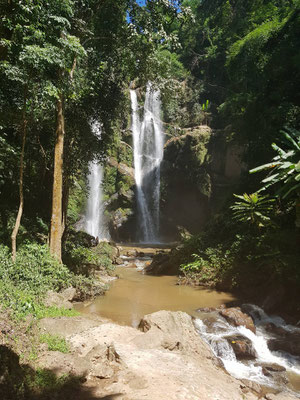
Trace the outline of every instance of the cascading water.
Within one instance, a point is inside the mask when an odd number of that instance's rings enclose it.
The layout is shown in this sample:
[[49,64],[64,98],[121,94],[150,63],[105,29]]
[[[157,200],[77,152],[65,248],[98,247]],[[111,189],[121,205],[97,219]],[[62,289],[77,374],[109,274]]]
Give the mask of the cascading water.
[[150,81],[147,85],[144,107],[143,120],[140,119],[137,95],[134,90],[130,90],[132,113],[132,129],[134,153],[134,161],[135,177],[137,200],[139,228],[140,232],[141,242],[150,243],[155,243],[159,242],[159,214],[160,192],[160,167],[163,157],[164,136],[160,114],[161,107],[160,100],[160,90],[154,89]]
[[[268,347],[268,339],[273,337],[265,328],[268,323],[290,332],[300,332],[299,328],[285,324],[284,320],[276,316],[268,316],[260,307],[253,305],[246,305],[254,320],[256,327],[256,334],[243,326],[235,327],[231,325],[217,313],[211,313],[208,321],[204,315],[204,319],[194,319],[195,326],[199,333],[210,346],[215,355],[222,360],[224,367],[230,374],[239,379],[246,379],[255,381],[262,385],[280,389],[285,389],[280,382],[270,376],[266,376],[262,368],[263,365],[278,365],[285,368],[288,376],[297,376],[297,382],[300,378],[300,358],[287,353],[271,351]],[[256,355],[255,360],[238,360],[230,343],[231,337],[242,337],[247,339],[251,343]],[[208,324],[204,322],[209,321]]]
[[[84,220],[84,230],[91,235],[100,240],[103,239],[108,239],[109,236],[104,222],[104,205],[102,201],[102,188],[103,170],[103,166],[99,162],[95,161],[91,161],[89,164],[89,172],[88,177],[89,193],[87,201],[87,205]],[[101,135],[101,125],[95,121],[92,126],[93,133],[97,136],[100,141]]]

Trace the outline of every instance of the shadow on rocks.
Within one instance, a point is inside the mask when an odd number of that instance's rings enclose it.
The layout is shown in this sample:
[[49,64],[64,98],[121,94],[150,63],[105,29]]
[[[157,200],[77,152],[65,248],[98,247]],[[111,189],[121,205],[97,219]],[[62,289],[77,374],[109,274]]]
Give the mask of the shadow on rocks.
[[116,400],[121,399],[121,393],[114,394],[100,397],[93,394],[93,387],[84,387],[85,378],[71,375],[57,377],[54,370],[40,369],[35,370],[27,365],[21,365],[19,357],[12,349],[0,344],[0,400],[63,400]]

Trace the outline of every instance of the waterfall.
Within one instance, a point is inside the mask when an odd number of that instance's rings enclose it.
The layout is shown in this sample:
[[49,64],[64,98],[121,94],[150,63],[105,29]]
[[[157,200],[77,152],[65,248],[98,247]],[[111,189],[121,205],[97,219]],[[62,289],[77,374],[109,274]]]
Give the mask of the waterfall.
[[[252,380],[267,387],[281,388],[282,382],[276,380],[276,377],[266,376],[261,368],[263,364],[276,365],[284,367],[288,374],[293,374],[300,376],[300,358],[284,352],[276,351],[271,351],[268,347],[268,340],[275,335],[265,330],[266,324],[271,323],[282,328],[290,332],[296,331],[300,333],[300,329],[286,324],[282,318],[275,316],[268,316],[260,307],[253,305],[246,305],[254,320],[256,327],[256,334],[243,326],[235,327],[231,325],[222,317],[217,313],[209,315],[211,319],[200,319],[196,318],[194,322],[196,329],[201,336],[210,346],[214,354],[221,359],[226,370],[237,379],[243,379]],[[231,345],[229,344],[232,337],[240,337],[248,339],[251,343],[256,354],[255,360],[238,360]],[[208,325],[205,324],[208,320]]]
[[139,108],[136,91],[130,90],[132,113],[132,129],[134,153],[134,160],[135,178],[137,201],[139,230],[141,241],[147,243],[152,243],[159,242],[159,214],[160,192],[160,167],[163,157],[163,153],[164,137],[160,115],[161,106],[160,101],[160,91],[154,88],[150,82],[147,84],[143,115],[143,119],[140,118]]
[[[88,195],[87,204],[84,221],[84,230],[88,233],[96,238],[100,239],[106,239],[109,237],[104,221],[104,205],[102,199],[102,190],[103,170],[103,166],[99,162],[95,161],[90,161],[88,167],[89,171],[88,178],[89,193]],[[98,138],[100,141],[101,133],[101,124],[95,121],[92,125],[93,132]]]

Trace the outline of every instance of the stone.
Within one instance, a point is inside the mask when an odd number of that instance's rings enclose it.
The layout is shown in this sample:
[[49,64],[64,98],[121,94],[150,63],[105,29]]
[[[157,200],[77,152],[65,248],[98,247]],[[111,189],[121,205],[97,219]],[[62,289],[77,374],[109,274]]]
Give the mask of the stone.
[[267,331],[275,334],[281,336],[283,335],[284,337],[287,333],[287,330],[282,327],[278,326],[277,326],[273,323],[267,323],[264,327],[266,330]]
[[65,289],[59,293],[65,298],[66,301],[68,301],[72,302],[76,296],[76,289],[74,287],[70,287],[66,289]]
[[[127,326],[122,326],[109,322],[105,322],[96,326],[88,326],[82,331],[82,317],[80,317],[80,326],[76,329],[78,333],[67,335],[66,339],[72,347],[72,353],[68,355],[55,354],[45,364],[49,369],[59,373],[72,374],[76,376],[86,376],[87,387],[93,388],[93,398],[106,398],[118,393],[123,399],[180,400],[207,400],[211,399],[228,400],[254,400],[258,398],[250,391],[244,395],[240,387],[240,382],[224,372],[216,362],[212,352],[196,331],[191,316],[182,312],[160,311],[143,317],[140,327],[143,331]],[[52,325],[58,325],[55,318]]]
[[261,364],[254,364],[257,366],[261,366],[263,374],[268,377],[272,377],[276,383],[282,385],[286,385],[288,382],[288,378],[287,376],[285,367],[281,366],[277,364],[271,364],[263,363]]
[[270,364],[265,364],[265,363],[261,365],[269,371],[276,372],[285,372],[286,370],[287,369],[283,366],[281,366],[279,365],[274,363]]
[[162,274],[172,274],[177,273],[177,270],[174,270],[173,265],[173,263],[172,263],[169,255],[164,253],[157,253],[154,257],[152,263],[144,269],[147,274],[159,275]]
[[211,350],[209,349],[208,345],[204,344],[195,329],[192,318],[187,314],[183,312],[171,312],[163,310],[144,316],[139,325],[138,329],[147,334],[142,337],[138,338],[138,344],[145,346],[148,342],[147,346],[156,347],[161,347],[170,350],[178,350],[185,353],[201,353],[203,356],[211,358],[212,356]]
[[285,336],[284,338],[274,339],[272,339],[268,340],[268,346],[271,351],[284,351],[293,355],[300,356],[300,333],[296,332],[288,332]]
[[50,307],[54,306],[63,308],[68,309],[72,309],[73,307],[72,303],[70,301],[66,300],[64,296],[62,294],[49,290],[47,292],[45,296],[44,303],[46,307]]
[[53,335],[65,336],[78,334],[88,329],[96,327],[108,321],[100,317],[96,316],[92,316],[88,318],[81,316],[77,316],[75,317],[64,317],[48,318],[44,318],[40,320],[39,324],[41,331],[49,333]]
[[80,377],[84,377],[88,372],[90,367],[90,363],[86,360],[76,355],[72,354],[65,354],[58,351],[47,351],[40,355],[38,362],[39,367],[54,371],[58,376],[65,375],[70,375]]
[[114,376],[114,370],[108,365],[101,363],[99,363],[91,368],[89,375],[100,379],[108,379]]
[[218,313],[222,316],[232,325],[235,326],[244,326],[248,329],[252,331],[254,333],[256,333],[256,329],[252,318],[248,315],[242,312],[240,308],[238,307],[233,307],[231,308],[223,309]]
[[196,310],[198,312],[204,312],[206,313],[218,311],[226,309],[226,305],[224,304],[219,305],[221,306],[215,307],[202,307]]
[[251,391],[259,395],[262,393],[262,387],[257,383],[253,381],[245,379],[242,379],[241,381],[245,387],[249,388]]
[[236,336],[232,337],[226,338],[232,347],[238,359],[255,359],[257,355],[252,343],[248,338],[241,336]]

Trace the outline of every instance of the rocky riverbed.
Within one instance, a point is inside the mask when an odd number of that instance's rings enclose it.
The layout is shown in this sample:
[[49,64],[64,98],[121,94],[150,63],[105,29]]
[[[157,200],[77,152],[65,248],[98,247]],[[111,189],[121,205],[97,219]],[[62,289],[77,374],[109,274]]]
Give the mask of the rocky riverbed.
[[42,331],[64,336],[71,347],[71,353],[67,354],[45,351],[39,358],[39,365],[50,370],[55,370],[57,374],[70,374],[84,378],[82,385],[88,389],[93,398],[132,400],[148,399],[153,400],[167,399],[172,400],[212,400],[235,400],[264,398],[270,400],[291,400],[296,398],[293,394],[283,393],[276,393],[272,390],[262,392],[259,386],[247,381],[241,382],[228,374],[213,353],[208,345],[201,337],[196,330],[191,316],[182,312],[160,311],[146,316],[141,320],[138,329],[132,327],[118,325],[107,320],[83,317],[46,319],[42,320],[40,326]]
[[[144,399],[155,400],[236,400],[246,399],[291,400],[299,398],[300,355],[299,350],[299,328],[286,324],[280,317],[270,317],[259,307],[251,305],[236,307],[237,299],[228,294],[205,289],[176,285],[176,277],[159,277],[143,275],[143,270],[151,262],[155,249],[138,249],[124,247],[116,253],[115,261],[119,266],[117,270],[127,272],[121,279],[112,281],[110,291],[96,301],[105,306],[115,301],[112,308],[98,309],[91,304],[82,305],[86,311],[79,316],[72,317],[46,318],[40,321],[35,334],[36,340],[44,334],[64,338],[69,348],[69,352],[49,351],[48,345],[38,344],[37,360],[31,366],[36,370],[47,371],[56,375],[59,383],[61,379],[77,383],[68,385],[58,394],[55,388],[49,398],[85,400],[101,399],[140,400]],[[70,288],[57,295],[50,292],[47,300],[71,308],[76,297],[74,289]],[[125,317],[133,307],[134,319]],[[108,282],[111,277],[100,276],[100,280]],[[111,309],[116,310],[117,314],[111,313]],[[116,289],[119,284],[122,290]],[[45,397],[35,397],[40,400]]]

